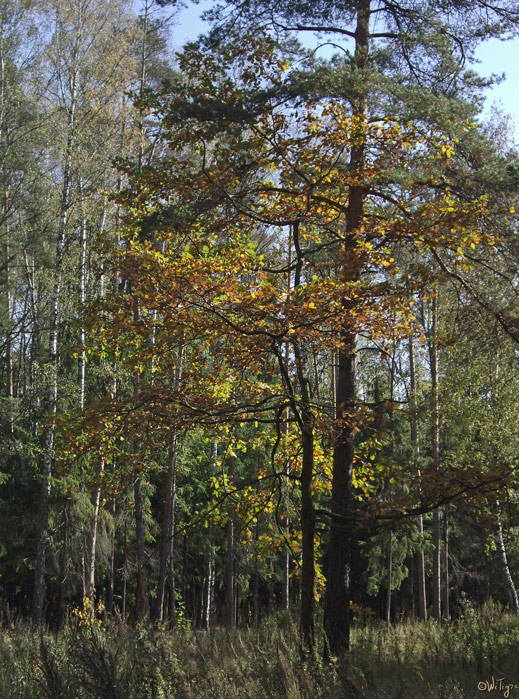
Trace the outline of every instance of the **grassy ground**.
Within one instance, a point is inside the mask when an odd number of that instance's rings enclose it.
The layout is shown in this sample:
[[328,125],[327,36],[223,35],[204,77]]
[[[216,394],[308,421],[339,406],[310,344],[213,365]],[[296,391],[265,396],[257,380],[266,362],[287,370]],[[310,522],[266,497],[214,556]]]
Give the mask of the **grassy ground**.
[[156,697],[176,699],[206,697],[221,699],[255,698],[312,699],[319,697],[337,699],[341,697],[423,699],[456,699],[464,697],[519,697],[519,617],[505,612],[495,605],[486,605],[480,612],[469,610],[458,622],[440,626],[436,624],[402,624],[390,629],[374,625],[354,630],[352,650],[348,657],[323,662],[320,650],[313,657],[301,652],[297,631],[289,620],[281,618],[269,619],[259,630],[237,631],[230,634],[216,629],[209,634],[183,628],[170,631],[128,626],[123,623],[72,625],[58,635],[35,633],[21,625],[12,630],[0,630],[0,696],[11,699],[41,697],[60,699],[91,697],[106,699]]

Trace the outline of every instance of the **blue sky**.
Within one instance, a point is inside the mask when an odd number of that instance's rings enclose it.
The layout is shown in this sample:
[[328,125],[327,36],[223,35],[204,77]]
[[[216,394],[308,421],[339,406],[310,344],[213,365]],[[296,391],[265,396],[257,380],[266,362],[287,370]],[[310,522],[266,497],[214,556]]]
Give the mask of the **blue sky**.
[[[519,38],[507,41],[489,40],[480,45],[477,51],[477,58],[480,62],[474,65],[477,72],[484,76],[505,74],[505,79],[487,92],[483,118],[490,113],[492,105],[496,105],[500,110],[511,117],[512,132],[516,143],[519,143],[519,69]],[[203,10],[214,3],[209,0],[203,0],[197,5],[191,5],[179,13],[172,29],[174,47],[179,47],[187,40],[194,38],[207,29],[208,25],[202,22],[199,17]]]
[[515,142],[519,143],[519,73],[517,69],[519,62],[519,38],[507,41],[490,40],[485,42],[478,48],[477,57],[481,62],[474,67],[481,75],[488,76],[493,73],[498,74],[505,73],[505,80],[488,91],[486,102],[486,111],[494,103],[501,107],[506,114],[510,115],[515,126]]

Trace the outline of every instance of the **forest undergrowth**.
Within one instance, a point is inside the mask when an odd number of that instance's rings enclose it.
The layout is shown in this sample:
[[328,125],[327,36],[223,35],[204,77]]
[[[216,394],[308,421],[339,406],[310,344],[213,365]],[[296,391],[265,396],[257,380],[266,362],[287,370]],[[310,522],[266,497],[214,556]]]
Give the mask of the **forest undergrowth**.
[[422,698],[449,699],[490,696],[519,697],[519,616],[510,614],[494,603],[486,603],[478,612],[468,607],[456,621],[447,624],[403,622],[388,628],[380,623],[356,627],[353,634],[351,651],[345,658],[324,660],[320,638],[313,654],[303,652],[296,626],[285,615],[266,618],[259,628],[229,632],[216,628],[208,632],[177,627],[171,630],[143,625],[133,627],[120,620],[86,620],[76,616],[60,633],[33,631],[22,622],[0,631],[0,696],[11,699],[96,697],[100,699],[167,698],[175,699],[212,697],[220,699],[282,697],[286,699],[324,697]]

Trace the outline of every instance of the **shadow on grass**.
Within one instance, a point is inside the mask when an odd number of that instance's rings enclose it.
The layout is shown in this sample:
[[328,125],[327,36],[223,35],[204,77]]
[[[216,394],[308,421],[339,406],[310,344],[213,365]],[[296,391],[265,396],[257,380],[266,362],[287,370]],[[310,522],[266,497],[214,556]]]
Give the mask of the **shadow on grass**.
[[519,697],[519,617],[505,612],[497,605],[488,604],[477,612],[468,608],[458,622],[444,625],[412,623],[402,624],[388,630],[382,626],[371,625],[354,630],[351,653],[324,663],[320,647],[313,656],[302,653],[297,627],[289,618],[278,616],[266,620],[260,628],[231,632],[216,628],[210,632],[195,632],[188,628],[159,629],[144,625],[132,627],[120,621],[71,625],[58,634],[34,632],[20,624],[13,630],[2,629],[0,633],[0,696],[15,699],[49,698],[54,699],[80,699],[84,697],[111,699],[169,698],[173,699],[210,697],[221,699],[255,698],[312,699],[319,697],[334,699],[345,697],[403,699],[456,699],[464,697]]

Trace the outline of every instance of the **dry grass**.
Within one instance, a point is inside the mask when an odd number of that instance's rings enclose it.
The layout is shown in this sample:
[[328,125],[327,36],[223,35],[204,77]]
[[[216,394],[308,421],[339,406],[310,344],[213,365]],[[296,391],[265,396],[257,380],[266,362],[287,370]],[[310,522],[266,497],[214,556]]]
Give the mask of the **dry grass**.
[[[301,652],[297,629],[289,620],[281,618],[268,619],[259,630],[246,630],[229,633],[217,628],[208,634],[187,629],[159,630],[141,626],[134,628],[118,621],[102,627],[69,627],[58,635],[34,633],[21,625],[15,629],[0,631],[0,696],[12,699],[98,697],[102,699],[165,698],[178,699],[205,698],[226,699],[259,698],[308,699],[349,697],[401,699],[460,699],[464,697],[505,696],[507,683],[519,685],[519,619],[490,603],[477,613],[469,609],[459,622],[447,625],[429,624],[401,624],[390,630],[374,625],[355,629],[351,652],[347,657],[323,662],[320,648],[312,657]],[[504,678],[501,689],[491,692],[478,689],[478,683]],[[508,689],[509,697],[519,696],[519,687]]]

